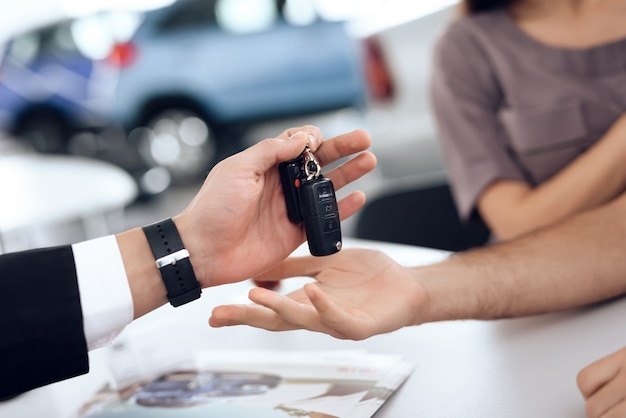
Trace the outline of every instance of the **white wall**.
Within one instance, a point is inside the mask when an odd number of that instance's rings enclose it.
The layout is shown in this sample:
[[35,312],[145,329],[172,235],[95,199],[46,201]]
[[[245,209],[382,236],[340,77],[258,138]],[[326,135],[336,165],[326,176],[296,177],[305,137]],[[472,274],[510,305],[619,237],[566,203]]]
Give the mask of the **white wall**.
[[0,0],[0,44],[13,34],[45,23],[52,22],[64,17],[81,15],[108,8],[139,9],[145,9],[170,3],[174,0],[54,0]]
[[58,19],[64,14],[64,10],[61,4],[63,0],[30,0],[26,1],[4,0],[0,0],[0,42],[4,42],[10,35],[14,33],[35,25]]

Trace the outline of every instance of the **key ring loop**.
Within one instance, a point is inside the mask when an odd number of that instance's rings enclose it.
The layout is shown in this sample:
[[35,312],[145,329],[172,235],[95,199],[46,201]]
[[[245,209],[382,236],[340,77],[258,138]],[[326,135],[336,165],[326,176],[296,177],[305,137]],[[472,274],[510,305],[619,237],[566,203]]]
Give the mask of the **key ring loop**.
[[[307,145],[304,151],[304,170],[307,180],[308,181],[319,176],[321,172],[321,168],[319,163]],[[311,170],[311,165],[315,165],[315,170],[313,173]]]

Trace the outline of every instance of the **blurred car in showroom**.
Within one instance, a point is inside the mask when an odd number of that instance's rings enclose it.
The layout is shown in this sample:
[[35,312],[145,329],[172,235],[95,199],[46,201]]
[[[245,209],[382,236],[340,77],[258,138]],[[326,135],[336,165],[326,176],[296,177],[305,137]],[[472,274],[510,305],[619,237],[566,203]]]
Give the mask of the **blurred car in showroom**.
[[[73,19],[23,34],[9,42],[0,72],[0,128],[28,140],[40,151],[91,154],[111,160],[127,167],[142,166],[141,171],[157,168],[165,169],[174,180],[195,179],[204,175],[216,161],[243,148],[241,140],[250,127],[264,121],[346,108],[363,109],[371,98],[384,98],[392,93],[385,63],[374,39],[352,37],[343,21],[328,21],[320,17],[312,0],[179,0],[158,8],[115,21],[109,13]],[[98,44],[98,52],[85,53]],[[123,34],[113,33],[121,27],[126,28]]]
[[262,121],[348,108],[363,109],[372,96],[381,98],[390,93],[390,80],[385,79],[385,64],[373,40],[358,39],[347,32],[345,22],[323,20],[317,13],[311,0],[179,0],[171,5],[146,13],[141,24],[129,42],[117,45],[113,53],[118,59],[120,71],[113,117],[139,145],[142,154],[154,164],[168,167],[175,176],[192,176],[206,172],[211,163],[242,148],[242,138],[250,127]]
[[123,131],[110,123],[110,111],[115,102],[115,89],[120,69],[108,58],[114,44],[129,37],[139,23],[138,15],[128,12],[104,12],[78,18],[66,19],[26,31],[11,38],[5,47],[0,66],[0,129],[13,137],[18,138],[37,152],[77,154],[107,160],[124,168],[136,178],[142,197],[158,194],[169,186],[170,176],[167,170],[148,163],[142,158],[137,149],[129,144]]
[[26,138],[38,150],[44,152],[58,152],[63,150],[64,144],[75,129],[84,127],[91,128],[102,126],[104,119],[98,116],[112,103],[116,78],[111,71],[117,72],[114,68],[104,65],[84,54],[76,40],[76,20],[68,20],[28,31],[11,39],[5,50],[0,69],[0,124],[6,130]]

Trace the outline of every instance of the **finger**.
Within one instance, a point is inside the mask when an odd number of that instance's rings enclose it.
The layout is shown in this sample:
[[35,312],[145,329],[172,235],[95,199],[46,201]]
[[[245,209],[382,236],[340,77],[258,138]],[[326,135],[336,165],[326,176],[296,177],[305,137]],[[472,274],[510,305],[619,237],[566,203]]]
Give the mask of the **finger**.
[[260,305],[248,304],[249,305],[242,304],[238,305],[226,305],[218,306],[214,308],[208,322],[210,326],[216,328],[229,326],[246,325],[273,331],[281,331],[297,329],[297,328],[285,321],[281,318],[272,310]]
[[[626,400],[621,400],[620,402],[612,407],[601,415],[600,416],[600,417],[605,418],[621,418],[626,417]],[[590,416],[592,415],[587,415]]]
[[625,376],[620,374],[613,380],[603,386],[598,391],[594,392],[592,396],[588,398],[585,407],[586,413],[588,417],[623,417],[624,415],[616,414],[616,411],[623,408],[625,389],[623,385],[626,384],[624,377]]
[[356,340],[362,340],[373,335],[371,328],[371,324],[367,324],[363,318],[358,318],[334,302],[315,284],[308,284],[304,286],[304,290],[314,308],[315,308],[325,331],[336,338]]
[[321,165],[324,166],[344,157],[364,151],[370,147],[371,143],[371,137],[364,131],[360,130],[356,130],[351,132],[336,136],[323,142],[316,151],[316,156]]
[[338,208],[341,220],[347,219],[359,210],[365,204],[366,200],[365,194],[359,191],[356,191],[351,193],[347,196],[341,199],[338,203]]
[[596,361],[584,368],[577,376],[577,384],[582,395],[587,399],[604,385],[615,377],[619,373],[620,369],[621,350]]
[[373,153],[367,152],[363,152],[339,166],[324,174],[331,180],[336,190],[338,190],[373,170],[377,164],[377,160]]
[[296,158],[303,150],[309,141],[309,137],[307,133],[300,131],[293,135],[287,140],[272,138],[263,140],[240,153],[250,160],[250,163],[257,173],[261,174],[266,172],[280,162],[287,161]]
[[319,319],[319,317],[314,307],[308,304],[298,302],[286,296],[274,292],[266,291],[263,289],[252,289],[249,293],[250,300],[275,312],[278,317],[295,328],[321,332],[323,331]]
[[289,128],[279,135],[278,138],[285,139],[289,138],[298,132],[304,132],[308,134],[310,139],[310,143],[309,145],[312,151],[314,151],[320,146],[323,141],[323,135],[321,131],[318,127],[311,125],[306,125],[298,127]]

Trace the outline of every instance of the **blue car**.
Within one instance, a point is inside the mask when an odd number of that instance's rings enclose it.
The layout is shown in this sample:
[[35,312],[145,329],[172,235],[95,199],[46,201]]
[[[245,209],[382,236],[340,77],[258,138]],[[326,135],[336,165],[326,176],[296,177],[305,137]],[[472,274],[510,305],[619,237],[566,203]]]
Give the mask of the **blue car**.
[[119,72],[118,63],[109,56],[113,43],[110,23],[122,21],[111,14],[104,13],[96,15],[65,20],[29,30],[10,39],[0,60],[0,130],[28,144],[34,150],[43,153],[75,154],[105,160],[126,169],[137,181],[141,197],[150,197],[160,193],[169,187],[171,180],[170,173],[164,168],[149,163],[142,157],[134,144],[129,143],[124,131],[112,122],[111,111],[115,102],[115,93]]
[[[111,13],[69,20],[28,32],[13,39],[7,48],[0,70],[0,129],[27,140],[39,151],[76,153],[106,159],[128,169],[138,178],[140,189],[153,193],[163,189],[172,180],[195,180],[204,176],[216,161],[243,148],[246,132],[258,122],[348,108],[363,109],[372,95],[390,92],[384,60],[372,39],[361,39],[351,35],[344,22],[323,20],[316,12],[314,0],[178,0],[158,9],[137,13],[122,23],[111,18]],[[129,27],[124,36],[116,36],[121,27]]]
[[180,0],[168,6],[148,12],[130,42],[118,46],[120,68],[115,107],[115,120],[126,129],[138,144],[145,157],[170,169],[174,175],[182,176],[205,172],[211,161],[241,149],[240,141],[248,128],[261,121],[329,111],[344,108],[364,108],[372,91],[368,83],[367,70],[371,50],[365,42],[349,34],[344,22],[326,21],[317,15],[312,2],[268,0]]
[[40,152],[64,152],[71,136],[80,130],[102,127],[106,122],[105,114],[113,104],[117,69],[82,54],[77,46],[72,30],[74,20],[68,20],[26,32],[11,39],[6,48],[0,64],[0,128],[7,132],[28,140]]

